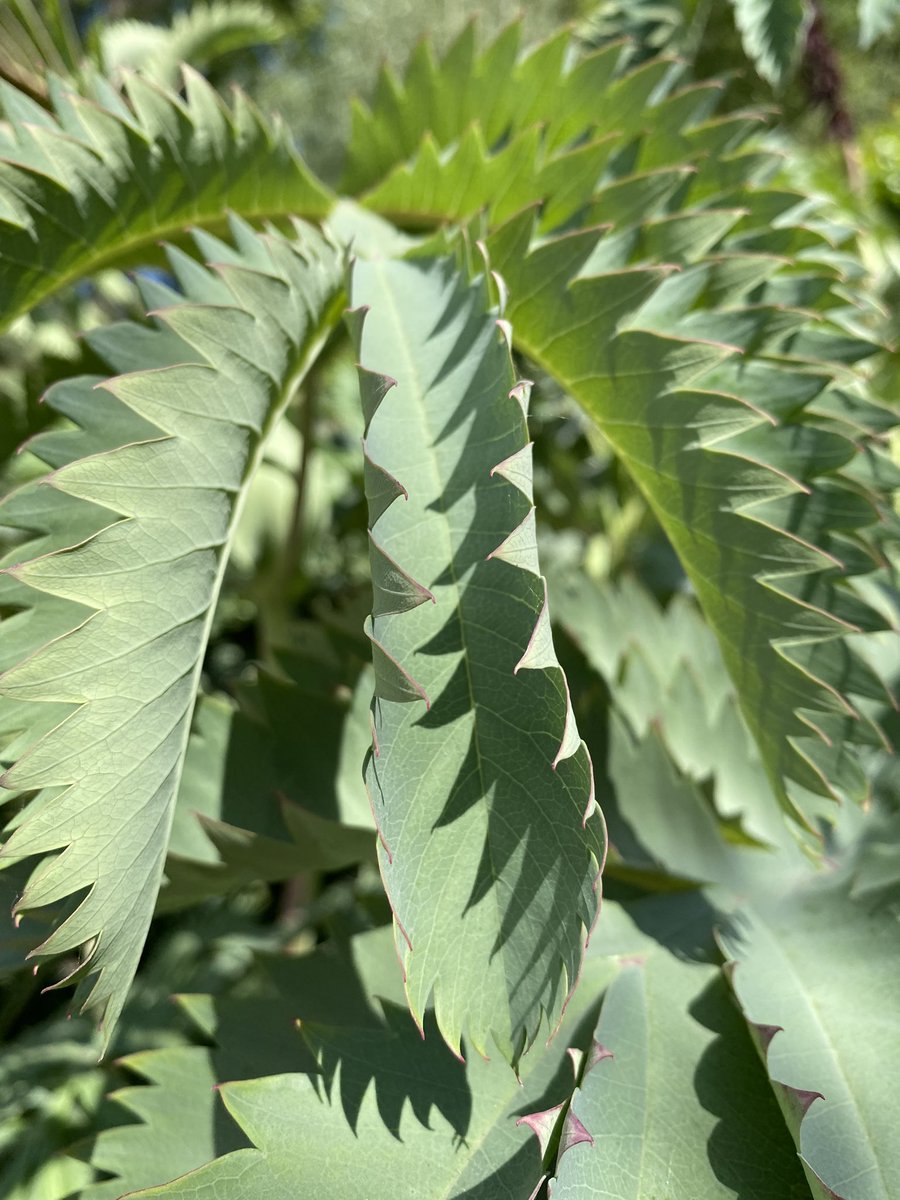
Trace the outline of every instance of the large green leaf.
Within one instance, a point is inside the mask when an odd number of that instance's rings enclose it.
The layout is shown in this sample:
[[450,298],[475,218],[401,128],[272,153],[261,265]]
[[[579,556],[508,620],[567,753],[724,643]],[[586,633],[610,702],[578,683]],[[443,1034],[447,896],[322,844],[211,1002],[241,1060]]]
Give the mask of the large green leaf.
[[[180,1001],[208,1036],[213,1047],[164,1050],[126,1062],[152,1085],[129,1088],[117,1097],[142,1123],[110,1129],[99,1137],[92,1162],[115,1176],[88,1189],[84,1200],[107,1200],[157,1182],[140,1196],[215,1196],[223,1200],[315,1196],[330,1200],[364,1192],[372,1200],[388,1197],[418,1200],[531,1195],[542,1175],[541,1153],[525,1124],[516,1124],[520,1114],[567,1099],[574,1079],[565,1051],[570,1039],[577,1044],[594,1024],[589,1004],[575,1001],[558,1039],[536,1048],[524,1059],[519,1082],[502,1060],[486,1061],[474,1053],[462,1064],[441,1041],[430,1009],[426,1018],[429,1036],[423,1041],[405,1009],[390,928],[385,928],[354,938],[346,947],[327,945],[304,957],[283,956],[263,963],[271,981],[265,993],[246,1000],[185,997]],[[596,960],[588,971],[586,994],[594,998],[610,973],[608,962]],[[237,1149],[249,1136],[255,1148]],[[300,1016],[299,1032],[290,1017]]]
[[613,907],[604,919],[590,953],[618,954],[620,971],[608,988],[585,1071],[571,1104],[570,1128],[576,1120],[588,1136],[572,1145],[563,1144],[552,1188],[553,1200],[599,1197],[609,1200],[646,1200],[651,1197],[690,1197],[694,1200],[751,1196],[756,1200],[801,1200],[806,1191],[793,1149],[741,1025],[710,952],[712,911],[701,896],[647,899],[624,910]]
[[900,1067],[900,1018],[896,1002],[900,985],[900,933],[895,914],[889,910],[871,911],[849,899],[843,889],[826,883],[743,905],[721,937],[731,965],[731,981],[772,1079],[775,1092],[795,1140],[813,1195],[820,1200],[888,1200],[900,1191],[900,1148],[896,1136],[896,1081]]
[[[558,379],[591,414],[646,494],[685,567],[725,655],[742,707],[775,791],[811,820],[809,793],[866,795],[857,749],[881,736],[861,711],[881,685],[841,639],[878,621],[845,587],[846,578],[873,570],[879,557],[871,527],[890,516],[885,494],[894,475],[882,449],[885,425],[856,419],[870,405],[853,365],[877,349],[865,333],[867,316],[839,276],[858,277],[858,262],[843,248],[853,230],[809,218],[799,194],[766,186],[778,163],[771,154],[744,147],[760,124],[751,113],[709,119],[718,91],[713,85],[671,91],[663,62],[621,75],[616,46],[578,60],[559,37],[520,59],[516,31],[510,30],[478,56],[467,33],[439,63],[423,45],[402,82],[386,71],[371,108],[357,110],[346,183],[369,205],[404,226],[434,225],[484,209],[493,264],[506,280],[515,345]],[[523,215],[495,228],[507,213],[529,201],[540,205],[533,220]],[[563,221],[568,235],[537,243]],[[603,238],[591,223],[614,223]]]
[[286,130],[265,120],[239,92],[230,110],[198,73],[186,70],[184,99],[134,75],[126,81],[124,98],[98,76],[83,96],[61,81],[53,82],[53,114],[4,83],[0,96],[8,123],[0,129],[0,228],[3,232],[0,256],[0,328],[56,290],[104,267],[139,264],[153,258],[160,240],[178,238],[195,225],[224,231],[229,210],[250,219],[323,215],[330,206],[329,194],[299,159]]
[[382,871],[394,912],[410,1007],[419,1021],[433,990],[438,1026],[457,1051],[463,1031],[480,1052],[488,1053],[491,1037],[513,1063],[535,1036],[543,1012],[557,1017],[577,977],[586,936],[594,921],[604,841],[588,753],[575,727],[564,676],[554,655],[544,581],[537,565],[525,385],[516,386],[507,342],[486,302],[484,280],[469,284],[451,259],[359,263],[354,271],[353,304],[367,306],[360,347],[374,604],[369,630],[375,663],[374,750],[367,762],[366,780],[380,834]]
[[[128,324],[105,331],[104,352],[114,367],[127,370],[137,356],[146,368],[118,376],[96,393],[93,379],[68,381],[48,399],[81,429],[44,434],[31,449],[56,470],[6,500],[0,521],[31,536],[5,560],[3,603],[21,610],[1,626],[14,663],[1,678],[0,727],[13,736],[6,753],[17,760],[2,778],[6,788],[37,792],[1,853],[6,862],[42,856],[17,906],[23,911],[72,897],[80,902],[34,953],[42,957],[81,948],[81,997],[101,1011],[108,1040],[136,967],[156,900],[207,639],[241,505],[269,432],[337,320],[343,298],[341,257],[316,234],[299,226],[297,240],[258,236],[236,223],[242,255],[223,243],[203,243],[224,265],[217,276],[175,251],[171,262],[187,293],[158,314],[155,330]],[[157,302],[165,291],[150,287]]]
[[[594,418],[640,486],[679,555],[715,633],[774,787],[797,803],[800,788],[865,795],[866,782],[853,748],[879,738],[857,701],[884,695],[883,684],[841,638],[846,632],[879,627],[880,617],[843,587],[846,577],[874,570],[877,551],[866,547],[867,529],[880,518],[881,488],[856,444],[859,434],[851,429],[852,401],[823,374],[773,361],[741,361],[739,350],[773,334],[772,352],[783,356],[795,346],[796,332],[785,334],[778,311],[743,302],[749,281],[731,278],[729,310],[707,311],[710,289],[722,281],[719,262],[703,263],[659,283],[663,268],[628,264],[632,249],[590,230],[543,242],[530,250],[533,218],[524,213],[488,237],[491,257],[510,289],[509,311],[517,345],[559,379]],[[702,253],[714,213],[703,215],[690,240]]]

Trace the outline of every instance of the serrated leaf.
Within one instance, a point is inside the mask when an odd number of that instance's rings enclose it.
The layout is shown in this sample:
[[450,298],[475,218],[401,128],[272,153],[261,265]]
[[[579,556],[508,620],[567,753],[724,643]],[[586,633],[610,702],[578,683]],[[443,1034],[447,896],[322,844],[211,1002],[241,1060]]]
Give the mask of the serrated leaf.
[[703,943],[710,935],[712,913],[700,897],[680,896],[652,899],[611,913],[591,952],[616,952],[621,956],[619,972],[608,988],[594,1036],[594,1049],[569,1110],[591,1138],[561,1151],[550,1190],[554,1200],[600,1196],[613,1200],[640,1200],[652,1196],[689,1196],[698,1200],[744,1196],[782,1200],[803,1196],[803,1177],[764,1080],[714,964],[705,958]]
[[260,670],[255,685],[241,689],[242,707],[237,711],[223,701],[206,698],[198,705],[177,798],[167,855],[166,880],[158,905],[166,911],[226,892],[254,880],[280,881],[311,869],[334,870],[375,857],[374,823],[359,769],[371,737],[369,711],[373,684],[369,668],[361,673],[349,702],[342,696],[346,687],[341,674],[315,654],[299,648],[292,655],[281,655],[281,674]]
[[[636,789],[628,784],[631,774],[628,734],[619,744],[622,786],[619,813],[643,840],[647,828],[632,805],[632,794],[639,792],[637,803],[668,808],[668,816],[659,814],[675,835],[670,852],[693,842],[680,836],[681,805],[660,802],[673,786],[692,810],[699,799],[691,785],[711,782],[714,807],[727,820],[739,819],[745,832],[764,843],[781,846],[786,836],[785,824],[750,733],[741,714],[736,693],[715,638],[696,605],[686,596],[676,596],[665,610],[648,590],[629,578],[600,585],[581,572],[551,572],[551,596],[553,616],[609,687],[612,705],[642,745],[638,752],[644,769],[652,770],[658,785]],[[660,738],[672,762],[667,768],[658,757],[653,743]],[[673,770],[685,775],[684,782],[675,783]],[[611,825],[615,814],[607,812]]]
[[900,1152],[894,1135],[895,1083],[900,1066],[900,1029],[896,1001],[900,979],[900,932],[894,914],[888,910],[872,911],[848,898],[843,888],[825,883],[768,899],[760,896],[741,908],[720,936],[731,965],[731,982],[767,1068],[814,1196],[823,1200],[887,1200],[900,1189]]
[[169,27],[133,19],[105,22],[99,30],[99,49],[105,72],[113,77],[124,70],[137,70],[169,87],[177,87],[180,64],[189,63],[198,69],[205,69],[223,55],[251,47],[273,44],[286,35],[287,29],[268,8],[254,0],[211,0],[175,14]]
[[[81,999],[101,1010],[107,1042],[133,976],[155,903],[209,630],[243,496],[270,430],[335,323],[342,295],[340,256],[314,232],[301,230],[295,243],[274,236],[253,243],[270,264],[269,308],[257,289],[253,310],[201,303],[219,297],[220,280],[196,267],[185,303],[166,309],[164,323],[183,341],[189,366],[161,366],[117,377],[106,385],[123,415],[118,427],[152,427],[152,434],[116,440],[117,425],[96,427],[104,411],[84,405],[83,433],[71,434],[72,460],[4,505],[2,521],[34,529],[26,500],[50,487],[59,503],[43,516],[45,535],[17,549],[5,565],[25,609],[53,614],[58,636],[43,645],[18,644],[19,660],[2,675],[2,702],[10,723],[30,732],[2,783],[13,790],[42,790],[1,852],[6,862],[42,856],[17,906],[27,911],[82,892],[81,903],[35,952],[41,956],[83,948]],[[46,705],[60,722],[46,732],[28,716]],[[111,438],[100,452],[78,457],[84,443]],[[233,265],[222,270],[225,278],[260,273]],[[87,532],[72,541],[85,511],[90,516]],[[88,396],[93,381],[68,384]],[[294,315],[290,334],[281,327],[285,311]]]
[[458,1050],[463,1031],[483,1054],[493,1040],[513,1063],[534,1038],[542,1012],[557,1016],[574,981],[598,900],[596,886],[603,855],[602,825],[594,804],[590,760],[575,728],[563,675],[556,662],[534,541],[531,495],[522,487],[526,423],[506,343],[486,307],[481,283],[467,284],[451,260],[417,260],[406,263],[358,263],[354,274],[353,303],[368,306],[361,342],[364,388],[372,390],[373,370],[398,382],[392,390],[379,389],[367,412],[365,455],[402,484],[407,496],[381,511],[371,530],[376,556],[390,554],[397,566],[388,589],[375,570],[375,614],[369,626],[375,657],[374,747],[365,774],[381,838],[381,869],[395,915],[410,1007],[420,1021],[432,990],[441,1033]]
[[[197,73],[186,72],[186,99],[133,76],[126,83],[126,94],[111,107],[108,95],[79,94],[60,81],[53,86],[54,111],[38,125],[15,123],[3,137],[0,164],[0,220],[3,248],[0,258],[0,328],[58,289],[105,267],[144,264],[161,240],[177,238],[196,225],[225,231],[227,210],[254,220],[293,214],[321,216],[330,208],[330,195],[298,157],[285,130],[269,124],[239,96],[230,110]],[[12,112],[20,94],[4,83],[0,100]]]
[[[148,1186],[155,1170],[158,1185],[140,1196],[218,1196],[220,1200],[307,1195],[336,1198],[357,1192],[363,1179],[367,1196],[422,1200],[493,1194],[499,1186],[511,1195],[527,1196],[542,1178],[541,1155],[527,1128],[517,1125],[516,1117],[539,1104],[544,1096],[562,1100],[573,1081],[563,1038],[527,1056],[520,1083],[502,1061],[488,1062],[473,1054],[464,1065],[443,1045],[428,1011],[429,1037],[423,1042],[404,1007],[389,928],[353,938],[346,948],[327,944],[302,957],[279,956],[265,962],[276,992],[247,1001],[185,996],[181,1002],[214,1045],[210,1050],[165,1050],[137,1058],[132,1065],[156,1086],[129,1089],[119,1097],[145,1124],[112,1129],[100,1135],[93,1163],[118,1175],[86,1192],[85,1200],[112,1200],[126,1190]],[[185,1148],[211,1157],[249,1137],[256,1147],[226,1154],[198,1170],[186,1165]],[[604,962],[592,968],[589,992],[594,997],[610,971]],[[225,1082],[216,1092],[193,1085],[190,1072]],[[577,1005],[566,1025],[574,1031],[587,1006]],[[194,1138],[182,1139],[178,1123],[198,1131]],[[263,1077],[240,1082],[254,1066]],[[214,1126],[222,1131],[214,1148],[209,1132]],[[293,1012],[302,1018],[299,1031],[288,1018]],[[292,1066],[296,1074],[268,1074]],[[219,1095],[239,1129],[220,1106]]]
[[[611,248],[598,231],[584,231],[531,246],[531,219],[526,212],[487,236],[491,259],[510,287],[508,312],[517,346],[556,376],[593,417],[640,486],[678,554],[719,641],[749,725],[758,743],[772,784],[789,809],[799,802],[797,788],[864,798],[866,785],[856,749],[879,735],[852,697],[856,686],[839,657],[817,675],[794,657],[794,648],[828,643],[848,632],[879,627],[880,617],[858,604],[843,584],[846,577],[875,565],[847,555],[837,539],[852,529],[864,540],[880,516],[844,473],[859,455],[850,439],[805,420],[804,408],[827,384],[804,369],[740,359],[738,345],[700,340],[704,266],[662,280],[649,269],[625,266],[632,248],[614,235]],[[745,332],[742,309],[730,309],[716,331],[725,335],[732,323],[738,344]],[[709,246],[703,224],[696,231],[702,255]]]

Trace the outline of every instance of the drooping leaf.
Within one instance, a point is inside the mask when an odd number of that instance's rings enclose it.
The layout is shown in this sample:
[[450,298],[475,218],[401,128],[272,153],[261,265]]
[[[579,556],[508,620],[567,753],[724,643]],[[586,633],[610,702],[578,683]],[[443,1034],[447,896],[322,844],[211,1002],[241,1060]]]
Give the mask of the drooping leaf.
[[[718,640],[775,790],[797,803],[794,783],[811,790],[865,795],[865,779],[853,746],[878,741],[879,734],[853,699],[883,694],[883,685],[840,638],[848,632],[877,628],[881,618],[842,586],[846,578],[875,569],[877,550],[859,551],[885,506],[872,479],[862,488],[842,470],[863,460],[845,426],[824,428],[803,410],[828,386],[829,378],[786,363],[741,361],[740,349],[765,331],[771,315],[756,306],[740,307],[740,287],[728,311],[704,321],[703,295],[715,267],[704,263],[660,282],[661,268],[629,263],[631,248],[589,230],[544,242],[529,251],[532,218],[525,213],[487,237],[492,260],[510,288],[509,312],[517,345],[563,383],[594,418],[643,491],[685,567]],[[703,255],[706,233],[700,228],[693,233]],[[732,342],[700,340],[705,336],[731,337]]]
[[795,1142],[813,1195],[823,1200],[888,1200],[900,1189],[900,1148],[894,1135],[895,1085],[900,1069],[900,1021],[896,1000],[900,983],[900,934],[895,914],[886,908],[874,912],[848,898],[844,889],[825,882],[784,895],[759,896],[748,906],[742,906],[720,938],[731,964],[730,977]]
[[343,295],[341,257],[313,231],[299,226],[297,240],[258,236],[236,223],[244,257],[218,242],[220,259],[233,259],[216,276],[185,255],[171,253],[187,297],[157,315],[157,329],[126,325],[106,332],[104,350],[114,368],[130,361],[138,344],[145,348],[147,369],[118,376],[97,394],[94,380],[70,380],[48,399],[80,428],[34,441],[31,451],[57,469],[4,502],[0,521],[31,536],[4,561],[3,601],[22,610],[2,626],[4,639],[16,637],[18,660],[1,678],[0,725],[21,734],[6,751],[17,761],[2,779],[7,789],[38,792],[1,853],[6,862],[42,857],[16,907],[28,911],[74,895],[81,903],[35,952],[41,957],[82,948],[81,999],[101,1010],[107,1041],[132,979],[156,901],[209,630],[243,496],[269,431],[336,322]]
[[[727,820],[739,819],[746,833],[763,842],[778,845],[784,840],[784,821],[740,709],[736,693],[715,638],[695,603],[679,595],[664,610],[649,592],[631,578],[601,586],[582,572],[567,571],[550,574],[550,593],[554,617],[607,684],[615,710],[623,716],[636,739],[648,745],[661,738],[676,770],[700,785],[711,781],[715,809]],[[632,739],[619,740],[623,784],[621,811],[631,825],[639,825],[642,837],[647,829],[632,808],[628,744]],[[658,788],[643,788],[642,794],[650,804],[659,802]],[[658,768],[670,777],[651,748],[650,755],[657,765],[646,764],[655,776]],[[680,819],[680,805],[669,805],[674,831]],[[670,786],[657,776],[663,794]]]
[[375,664],[374,744],[365,775],[379,832],[382,871],[394,913],[410,1008],[420,1022],[432,991],[439,1028],[457,1051],[463,1031],[479,1051],[488,1054],[491,1037],[513,1063],[534,1038],[543,1013],[556,1017],[577,977],[586,935],[594,922],[603,845],[602,822],[595,805],[590,759],[576,729],[563,675],[554,654],[543,578],[537,565],[525,385],[516,386],[507,344],[485,300],[483,281],[468,285],[450,258],[403,263],[359,262],[354,273],[353,304],[367,306],[360,351],[374,602],[369,632]]
[[159,904],[167,910],[227,892],[253,880],[279,881],[311,869],[336,870],[356,862],[375,859],[374,827],[360,769],[370,737],[369,713],[372,685],[370,670],[362,672],[350,704],[341,694],[343,682],[319,657],[295,652],[291,661],[282,656],[282,676],[260,669],[255,687],[242,689],[243,705],[238,711],[222,701],[206,699],[198,707],[179,790],[168,848],[165,883]]
[[0,328],[57,290],[105,267],[145,264],[161,240],[180,238],[194,225],[225,231],[227,210],[249,219],[270,219],[295,214],[316,217],[330,207],[330,195],[299,159],[284,128],[266,121],[240,93],[230,110],[196,71],[185,71],[186,99],[133,75],[126,81],[124,98],[99,77],[83,96],[61,81],[53,83],[53,114],[4,83],[0,96],[9,124],[0,129],[0,224],[2,231]]
[[811,9],[806,0],[731,0],[737,26],[741,34],[745,51],[762,77],[776,86],[783,84],[791,72],[801,48],[811,17]]

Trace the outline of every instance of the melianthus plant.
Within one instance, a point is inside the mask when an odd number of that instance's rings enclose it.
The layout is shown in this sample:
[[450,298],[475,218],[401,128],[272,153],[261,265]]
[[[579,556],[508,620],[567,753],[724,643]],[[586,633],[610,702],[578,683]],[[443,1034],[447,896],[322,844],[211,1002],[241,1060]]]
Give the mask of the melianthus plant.
[[[91,1138],[35,1172],[27,1151],[9,1168],[8,1194],[239,1197],[891,1196],[900,1182],[900,1157],[889,1133],[896,1032],[896,828],[887,728],[895,650],[891,491],[897,479],[885,442],[896,419],[868,388],[865,362],[879,352],[851,234],[778,184],[756,114],[715,115],[719,83],[681,84],[672,61],[658,58],[623,71],[619,44],[577,57],[565,32],[523,55],[515,25],[479,54],[470,27],[439,61],[426,43],[401,81],[384,72],[371,108],[356,103],[342,186],[334,193],[302,163],[284,131],[238,96],[229,108],[195,72],[185,71],[184,95],[127,75],[121,93],[98,74],[80,88],[50,78],[46,109],[7,85],[1,166],[3,320],[8,324],[98,270],[160,264],[166,271],[137,271],[138,318],[99,324],[84,334],[96,370],[60,379],[0,518],[9,545],[0,578],[0,726],[19,929],[10,930],[11,967],[25,942],[41,962],[63,956],[77,1004],[100,1017],[103,1050],[119,1035],[131,1050],[125,1064],[146,1082],[115,1094],[139,1122],[93,1115],[77,1131]],[[529,376],[568,395],[633,484],[632,500],[659,524],[691,585],[667,607],[630,579],[605,582],[567,561],[536,508]],[[292,612],[289,576],[266,559],[282,447],[303,444],[297,495],[334,490],[332,511],[366,506],[372,610],[361,635],[345,613],[318,607],[318,625]],[[321,933],[340,887],[352,891],[333,938],[313,948],[287,919],[203,936],[202,913],[261,880],[305,889],[305,929]],[[183,1023],[140,1010],[141,987],[125,1007],[153,918],[202,904],[199,938],[215,962],[199,975],[183,949],[160,949],[164,991],[178,991]],[[316,405],[353,346],[362,418],[330,414],[342,435],[360,425],[363,454],[312,479]],[[248,595],[262,659],[214,694],[221,628]],[[14,1067],[31,1090],[6,1087],[8,1137],[20,1136],[48,1071],[48,1053],[25,1039]],[[73,1057],[89,1115],[111,1086],[110,1070]],[[304,548],[304,513],[295,507],[285,554]],[[375,859],[390,904],[389,924],[372,883]],[[237,965],[220,949],[223,935],[242,943]],[[615,893],[599,907],[602,863]]]

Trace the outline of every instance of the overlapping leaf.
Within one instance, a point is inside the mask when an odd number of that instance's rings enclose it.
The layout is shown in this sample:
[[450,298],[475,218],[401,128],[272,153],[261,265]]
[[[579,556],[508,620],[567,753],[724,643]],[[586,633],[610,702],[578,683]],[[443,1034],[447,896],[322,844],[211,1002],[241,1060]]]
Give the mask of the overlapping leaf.
[[[806,806],[809,792],[863,796],[866,787],[855,747],[881,738],[860,711],[882,685],[847,647],[842,635],[876,626],[879,619],[847,591],[845,581],[878,565],[873,527],[890,516],[884,498],[897,474],[881,449],[885,428],[852,367],[874,351],[862,312],[840,275],[858,270],[851,252],[842,249],[850,230],[810,219],[798,194],[766,186],[778,162],[767,153],[745,148],[759,121],[749,114],[710,118],[719,89],[709,84],[668,92],[663,63],[621,75],[615,46],[575,61],[558,38],[520,60],[512,29],[478,56],[467,33],[439,64],[423,46],[402,82],[385,72],[371,110],[358,109],[346,183],[369,205],[402,224],[422,225],[486,211],[492,258],[510,292],[510,313],[517,346],[562,382],[593,416],[647,496],[686,568],[719,642],[773,786],[794,805]],[[517,203],[541,206],[533,220],[522,214],[495,228]],[[537,238],[568,222],[569,234],[541,244]],[[590,222],[615,224],[605,237]],[[619,94],[630,97],[626,114],[618,110]]]
[[[739,819],[744,830],[756,839],[777,845],[785,837],[783,820],[754,743],[740,711],[734,685],[728,675],[717,642],[694,601],[677,595],[665,610],[648,591],[631,578],[602,586],[581,572],[567,571],[550,574],[552,610],[555,618],[609,688],[612,706],[628,726],[610,746],[610,755],[616,755],[623,786],[620,805],[621,814],[643,839],[647,829],[631,802],[658,802],[658,791],[669,792],[664,777],[682,773],[686,778],[679,792],[691,809],[691,782],[711,785],[715,809],[724,819]],[[656,741],[672,765],[660,775],[652,768],[658,786],[639,789],[630,786],[632,746],[642,759],[657,763]],[[667,806],[676,828],[681,820],[681,805],[673,802]]]
[[351,704],[342,698],[341,674],[315,654],[282,656],[282,676],[261,669],[255,687],[243,689],[241,709],[206,697],[198,707],[178,795],[167,855],[166,880],[159,904],[167,910],[227,892],[254,879],[281,880],[310,869],[331,870],[374,858],[373,823],[359,768],[370,739],[368,712],[372,691],[371,671],[365,670],[357,682]]
[[607,1200],[643,1200],[651,1196],[689,1196],[698,1200],[742,1196],[780,1200],[803,1195],[803,1180],[789,1139],[753,1057],[752,1043],[743,1034],[709,950],[713,912],[701,897],[681,896],[645,900],[624,911],[612,906],[591,953],[617,954],[622,966],[608,989],[580,1083],[570,1104],[569,1127],[581,1128],[581,1138],[561,1147],[551,1192],[554,1200],[602,1196]]
[[[523,1063],[521,1084],[502,1060],[488,1062],[473,1054],[464,1065],[442,1044],[428,1010],[429,1037],[423,1042],[406,1011],[389,928],[354,938],[347,948],[326,945],[307,957],[270,959],[264,964],[271,981],[266,993],[244,1001],[187,996],[180,1001],[214,1044],[210,1049],[182,1048],[135,1057],[127,1064],[151,1084],[129,1088],[117,1097],[141,1122],[110,1129],[99,1137],[92,1162],[114,1176],[86,1191],[85,1200],[108,1200],[141,1187],[140,1196],[294,1197],[307,1194],[335,1198],[357,1191],[363,1179],[367,1197],[488,1197],[498,1191],[526,1198],[541,1180],[541,1154],[519,1114],[565,1098],[574,1078],[565,1054],[567,1037],[535,1049]],[[591,966],[588,994],[595,998],[611,969],[599,959]],[[566,1033],[578,1039],[587,1003],[567,1016]]]
[[486,303],[483,281],[468,285],[451,259],[359,263],[354,272],[353,303],[367,306],[360,351],[374,602],[370,628],[375,668],[374,745],[365,778],[380,834],[382,871],[394,911],[410,1006],[419,1021],[433,990],[438,1026],[457,1050],[464,1030],[481,1053],[490,1052],[490,1036],[513,1063],[534,1038],[543,1012],[557,1016],[577,976],[585,939],[597,909],[604,834],[595,803],[590,759],[574,724],[566,683],[554,654],[544,585],[537,562],[525,385],[516,387],[508,347]]
[[3,602],[22,611],[2,624],[7,669],[2,678],[0,727],[12,740],[5,753],[17,760],[2,781],[17,792],[37,792],[2,852],[7,861],[42,857],[17,906],[25,911],[72,897],[73,909],[36,952],[43,956],[82,948],[82,997],[101,1011],[108,1039],[133,975],[156,900],[209,629],[241,503],[270,429],[336,321],[343,295],[341,258],[320,236],[300,226],[295,241],[259,236],[235,222],[241,253],[220,242],[202,244],[224,264],[215,275],[178,251],[170,255],[187,297],[149,284],[150,302],[173,302],[150,328],[126,324],[103,332],[103,352],[115,369],[145,368],[115,377],[98,393],[93,379],[69,380],[48,400],[80,428],[46,434],[31,449],[55,470],[4,501],[0,522],[21,529],[26,539],[4,563]]
[[54,80],[52,114],[6,84],[0,94],[8,124],[0,128],[0,293],[0,328],[54,291],[104,267],[141,264],[153,255],[159,240],[181,238],[191,225],[223,230],[228,209],[250,219],[323,215],[330,206],[330,195],[298,158],[285,129],[264,119],[240,93],[229,109],[197,72],[186,71],[184,99],[134,75],[126,81],[124,97],[98,76],[86,96],[75,92],[68,84]]
[[[725,312],[707,311],[701,298],[719,271],[715,261],[686,270],[661,285],[659,267],[629,265],[630,252],[590,231],[552,240],[529,251],[531,218],[523,214],[489,237],[492,256],[510,289],[510,312],[518,344],[564,383],[594,417],[644,492],[681,559],[719,642],[773,784],[797,798],[797,788],[863,795],[866,782],[851,747],[879,739],[858,705],[859,699],[884,696],[883,684],[841,639],[844,633],[879,627],[880,617],[843,587],[845,578],[874,569],[879,557],[865,536],[884,514],[883,492],[870,461],[879,459],[878,434],[862,434],[872,450],[858,452],[859,429],[853,430],[853,398],[830,384],[829,374],[789,366],[785,358],[805,335],[784,325],[779,309],[739,304],[748,283],[732,282],[736,298]],[[757,361],[740,353],[771,338],[780,360]],[[840,352],[841,334],[825,330],[820,350]],[[701,333],[731,341],[700,340]]]
[[730,0],[734,9],[736,23],[741,34],[745,51],[761,75],[770,82],[777,85],[785,81],[796,61],[812,15],[811,7],[806,0]]
[[900,1063],[900,1021],[896,1001],[900,979],[900,938],[895,914],[887,910],[871,911],[849,899],[842,888],[825,883],[768,899],[759,898],[739,913],[721,939],[732,965],[731,982],[772,1080],[772,1085],[797,1146],[812,1193],[819,1200],[888,1200],[900,1188],[900,1154],[894,1134],[895,1084]]

